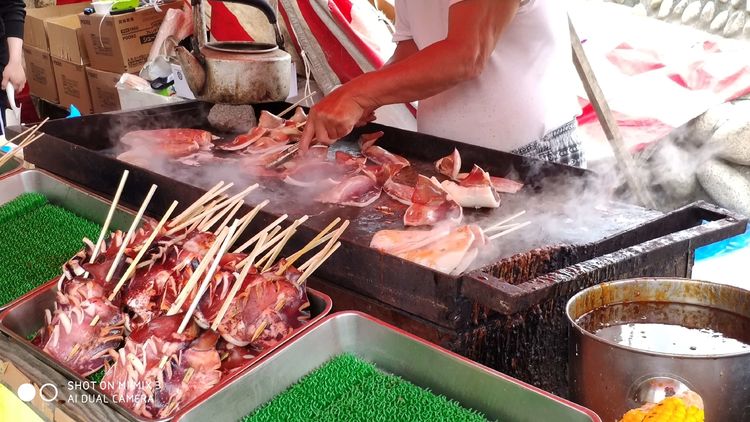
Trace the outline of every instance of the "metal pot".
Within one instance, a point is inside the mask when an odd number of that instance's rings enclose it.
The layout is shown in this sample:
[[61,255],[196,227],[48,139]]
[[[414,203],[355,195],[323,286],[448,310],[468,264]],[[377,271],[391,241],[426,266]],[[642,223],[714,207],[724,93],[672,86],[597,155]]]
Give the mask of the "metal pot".
[[[622,314],[605,312],[610,309],[618,309],[617,304],[649,306],[640,302],[695,305],[736,314],[738,325],[747,332],[750,321],[750,292],[735,287],[685,279],[645,278],[603,283],[584,290],[570,299],[566,308],[567,317],[572,325],[570,339],[570,382],[572,399],[600,415],[605,422],[614,422],[629,409],[639,407],[647,402],[657,402],[665,397],[689,389],[699,393],[704,400],[706,420],[711,422],[750,421],[750,349],[721,354],[661,353],[623,345],[595,335],[581,325],[581,317],[590,312],[599,309],[598,315],[610,315],[611,323],[626,322]],[[704,328],[700,319],[707,315],[692,311],[666,313],[657,317],[670,319],[667,323],[693,328]]]
[[206,30],[203,20],[202,0],[192,0],[194,25],[194,34],[191,40],[193,49],[193,54],[183,47],[177,47],[175,53],[180,63],[189,86],[198,99],[208,102],[230,104],[244,104],[281,101],[287,98],[290,90],[291,66],[291,56],[283,50],[284,42],[274,11],[265,0],[228,0],[228,1],[252,6],[261,10],[274,28],[277,44],[271,44],[252,42],[208,42]]

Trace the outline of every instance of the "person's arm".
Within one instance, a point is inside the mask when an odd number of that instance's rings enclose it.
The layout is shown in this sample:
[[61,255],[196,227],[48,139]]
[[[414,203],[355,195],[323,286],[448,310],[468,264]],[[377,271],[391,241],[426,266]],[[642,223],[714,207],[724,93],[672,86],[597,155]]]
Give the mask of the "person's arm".
[[1,18],[4,24],[9,56],[8,63],[3,71],[1,86],[4,90],[8,82],[12,83],[16,90],[20,91],[26,83],[26,78],[22,63],[22,55],[23,37],[25,14],[25,5],[23,0],[10,0],[3,5],[1,10],[2,14]]
[[5,89],[8,83],[12,84],[17,92],[23,89],[26,83],[26,77],[22,62],[22,50],[23,42],[22,38],[10,37],[7,39],[9,55],[9,61],[4,70],[3,69],[1,88]]
[[379,70],[359,76],[333,92],[312,108],[301,142],[301,147],[304,151],[314,137],[318,142],[329,143],[348,134],[364,114],[384,105],[410,102],[430,97],[480,75],[495,48],[500,37],[518,9],[521,0],[463,0],[451,6],[449,13],[449,30],[446,38]]
[[418,48],[416,44],[413,40],[405,40],[397,43],[396,49],[393,54],[381,69],[394,64],[402,61],[410,57],[415,53],[418,52]]
[[[381,69],[403,60],[415,53],[419,50],[412,39],[398,42],[394,53]],[[361,117],[355,125],[355,127],[360,127],[376,120],[375,109],[364,111]]]

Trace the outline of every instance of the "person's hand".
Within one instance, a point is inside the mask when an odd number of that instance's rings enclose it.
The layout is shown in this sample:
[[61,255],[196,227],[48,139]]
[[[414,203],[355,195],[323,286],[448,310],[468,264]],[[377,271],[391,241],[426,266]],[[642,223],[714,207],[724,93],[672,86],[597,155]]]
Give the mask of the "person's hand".
[[374,111],[370,111],[369,113],[364,113],[362,117],[359,121],[355,126],[356,127],[361,127],[366,125],[376,120],[376,116]]
[[311,108],[299,145],[301,151],[306,152],[313,140],[319,143],[329,145],[350,133],[356,125],[370,118],[374,107],[365,104],[363,100],[355,96],[350,85],[344,85],[331,92],[322,100]]
[[26,83],[26,74],[20,61],[12,60],[6,66],[2,74],[2,81],[1,86],[3,90],[6,88],[8,83],[11,83],[17,92],[22,90]]

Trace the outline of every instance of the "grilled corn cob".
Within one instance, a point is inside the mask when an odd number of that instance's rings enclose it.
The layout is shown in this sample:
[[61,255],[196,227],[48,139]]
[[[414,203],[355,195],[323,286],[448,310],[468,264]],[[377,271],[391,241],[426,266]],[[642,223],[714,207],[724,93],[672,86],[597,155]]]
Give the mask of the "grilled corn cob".
[[689,392],[683,395],[666,398],[657,404],[648,404],[640,408],[628,411],[619,422],[704,422],[704,412],[701,399],[695,392]]

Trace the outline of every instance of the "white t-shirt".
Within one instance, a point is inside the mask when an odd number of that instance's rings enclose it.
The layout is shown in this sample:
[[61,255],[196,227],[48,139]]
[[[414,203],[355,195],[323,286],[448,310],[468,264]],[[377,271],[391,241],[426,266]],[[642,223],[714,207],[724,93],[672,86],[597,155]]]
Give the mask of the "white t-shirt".
[[[480,77],[462,83],[442,93],[420,101],[418,111],[418,130],[424,133],[503,151],[516,149],[542,137],[546,133],[572,120],[580,111],[575,92],[575,71],[573,66],[567,13],[564,0],[531,0],[523,3],[499,40]],[[450,6],[463,0],[396,0],[396,29],[394,42],[413,39],[420,50],[447,37]]]

